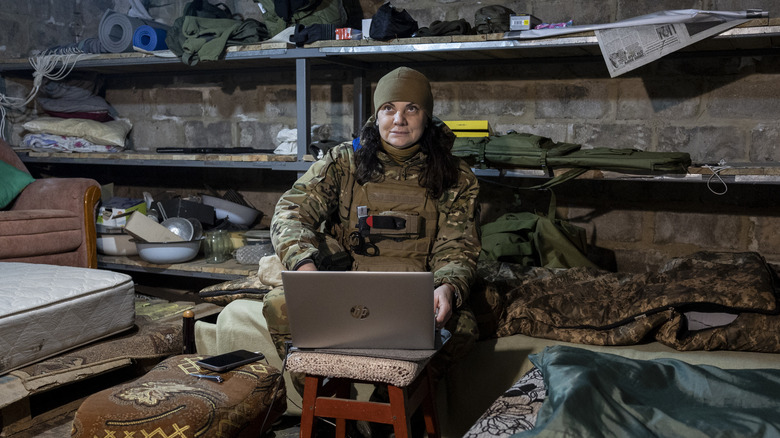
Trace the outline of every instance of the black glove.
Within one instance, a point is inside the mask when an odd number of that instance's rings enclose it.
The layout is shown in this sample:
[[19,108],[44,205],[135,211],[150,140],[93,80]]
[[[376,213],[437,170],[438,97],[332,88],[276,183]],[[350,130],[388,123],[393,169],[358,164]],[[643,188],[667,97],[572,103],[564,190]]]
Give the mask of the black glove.
[[295,27],[293,35],[290,36],[290,42],[295,43],[296,47],[301,47],[319,40],[336,40],[335,30],[336,32],[336,25],[330,24],[315,24],[308,26],[301,24],[299,24]]

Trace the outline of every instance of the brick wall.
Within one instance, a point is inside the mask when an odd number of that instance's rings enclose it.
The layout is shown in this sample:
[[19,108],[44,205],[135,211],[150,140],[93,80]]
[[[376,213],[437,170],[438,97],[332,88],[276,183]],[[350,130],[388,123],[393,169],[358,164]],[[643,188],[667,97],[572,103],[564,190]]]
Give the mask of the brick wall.
[[[438,117],[445,119],[488,119],[496,132],[515,130],[596,147],[633,147],[653,151],[686,151],[699,163],[751,163],[767,166],[780,162],[780,60],[775,56],[671,56],[619,78],[610,79],[601,59],[530,61],[516,64],[414,65],[432,79]],[[623,270],[639,272],[654,268],[670,257],[701,250],[759,251],[772,261],[780,261],[780,220],[777,208],[778,186],[771,184],[730,184],[723,195],[714,194],[704,182],[649,182],[578,180],[556,189],[560,215],[584,227],[604,264]],[[295,127],[295,83],[289,70],[251,70],[178,77],[155,74],[112,77],[105,95],[121,114],[134,122],[131,139],[134,149],[149,150],[162,146],[248,146],[272,148],[278,131]],[[12,30],[0,32],[0,57],[20,57],[71,38],[69,28],[74,12],[84,18],[84,36],[96,32],[101,12],[109,8],[124,12],[130,7],[125,0],[103,0],[19,2],[0,0],[0,28]],[[551,22],[572,19],[577,23],[604,23],[665,9],[691,8],[732,10],[759,7],[772,11],[773,1],[635,1],[573,2],[565,0],[493,1]],[[352,131],[352,87],[348,69],[340,68],[313,72],[312,122],[331,126],[334,138],[349,138]],[[505,189],[486,180],[483,184],[483,220],[488,221],[511,209],[546,211],[548,198],[542,193]],[[396,0],[393,4],[410,12],[422,26],[436,20],[473,19],[474,11],[485,3],[450,0]],[[268,213],[281,188],[266,175],[242,186]],[[152,13],[169,22],[181,13],[184,1],[174,5],[151,8]],[[248,17],[260,18],[255,2],[234,0],[227,5]],[[178,182],[169,185],[182,192],[201,188],[200,182]],[[7,82],[9,93],[23,93],[29,81]],[[383,2],[361,0],[367,15]],[[124,188],[130,194],[149,187],[135,182]],[[373,82],[384,72],[382,65],[368,73]],[[528,185],[536,181],[513,180],[509,184]]]

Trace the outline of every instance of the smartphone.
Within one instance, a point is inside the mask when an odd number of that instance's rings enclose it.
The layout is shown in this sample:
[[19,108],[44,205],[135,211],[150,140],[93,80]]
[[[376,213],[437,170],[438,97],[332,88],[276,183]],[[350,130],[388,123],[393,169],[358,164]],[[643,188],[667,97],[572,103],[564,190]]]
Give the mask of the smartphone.
[[202,368],[218,372],[225,372],[242,365],[264,359],[264,355],[261,353],[256,353],[245,350],[238,350],[231,352],[207,358],[197,361],[196,364]]

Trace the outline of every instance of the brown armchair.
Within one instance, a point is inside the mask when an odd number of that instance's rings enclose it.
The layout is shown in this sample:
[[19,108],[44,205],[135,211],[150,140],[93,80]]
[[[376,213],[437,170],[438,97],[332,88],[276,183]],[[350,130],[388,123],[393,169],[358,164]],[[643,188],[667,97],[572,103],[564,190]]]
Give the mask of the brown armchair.
[[[100,198],[100,186],[95,180],[86,178],[42,178],[34,181],[25,188],[10,205],[0,210],[0,262],[23,262],[96,268],[97,264],[95,217],[97,204]],[[27,168],[12,148],[0,138],[0,160],[28,173]]]

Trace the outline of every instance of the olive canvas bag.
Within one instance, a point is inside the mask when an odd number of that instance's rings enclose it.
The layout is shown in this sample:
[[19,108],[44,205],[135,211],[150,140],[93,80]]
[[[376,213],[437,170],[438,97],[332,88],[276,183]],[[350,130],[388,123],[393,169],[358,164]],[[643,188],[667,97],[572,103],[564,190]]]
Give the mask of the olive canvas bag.
[[342,0],[259,0],[264,10],[263,18],[270,35],[276,35],[289,27],[296,25],[302,25],[309,26],[317,24],[326,24],[333,25],[337,28],[343,27],[347,22],[348,18]]
[[479,8],[475,13],[475,20],[474,28],[477,34],[503,33],[510,31],[510,16],[516,14],[513,10],[501,5],[492,5]]
[[529,212],[508,213],[481,227],[481,237],[482,249],[478,260],[495,260],[529,266],[552,268],[570,268],[579,266],[597,268],[586,256],[588,247],[585,230],[565,220],[555,218],[555,198],[553,194],[547,216]]

